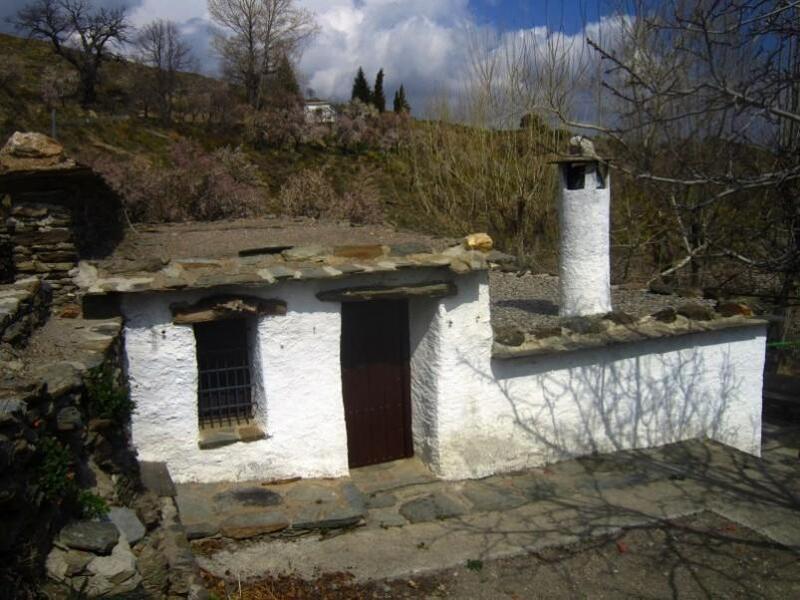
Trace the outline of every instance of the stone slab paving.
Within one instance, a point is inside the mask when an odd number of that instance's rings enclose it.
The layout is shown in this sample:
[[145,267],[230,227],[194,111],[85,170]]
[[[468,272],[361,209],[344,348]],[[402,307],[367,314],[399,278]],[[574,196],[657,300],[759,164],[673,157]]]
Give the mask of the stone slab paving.
[[232,539],[245,539],[279,532],[290,528],[294,530],[318,530],[348,527],[361,523],[366,515],[366,508],[363,495],[348,479],[338,480],[318,480],[296,481],[284,483],[184,484],[178,485],[176,499],[181,520],[187,531],[188,539],[199,539],[219,535]]
[[221,577],[229,572],[243,578],[288,572],[308,579],[329,571],[351,571],[358,580],[400,577],[462,565],[468,560],[501,558],[603,535],[631,526],[638,526],[706,511],[716,512],[800,552],[800,470],[796,442],[766,437],[764,458],[752,457],[712,442],[688,442],[645,451],[632,451],[568,461],[522,473],[493,476],[479,481],[443,482],[420,470],[421,464],[412,461],[352,472],[353,482],[363,491],[365,516],[363,525],[339,536],[313,535],[290,539],[259,538],[244,544],[225,544],[213,554],[197,556],[201,567]]

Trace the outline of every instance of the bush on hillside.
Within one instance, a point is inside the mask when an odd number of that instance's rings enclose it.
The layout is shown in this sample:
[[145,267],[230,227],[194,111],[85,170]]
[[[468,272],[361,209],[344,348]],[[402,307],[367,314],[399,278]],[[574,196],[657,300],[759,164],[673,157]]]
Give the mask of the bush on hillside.
[[84,157],[122,198],[128,218],[135,222],[171,222],[191,220],[206,221],[251,216],[262,213],[266,199],[266,193],[258,178],[257,170],[240,149],[222,148],[210,153],[205,152],[197,143],[183,139],[172,145],[169,157],[170,165],[160,168],[140,158],[123,161],[103,155]]
[[287,149],[295,148],[303,140],[306,129],[305,115],[302,107],[295,104],[283,107],[272,107],[261,110],[247,110],[244,119],[244,129],[246,141],[258,148],[269,147]]
[[384,218],[379,190],[372,177],[364,171],[355,178],[350,188],[340,195],[336,193],[332,184],[321,169],[307,169],[290,177],[280,190],[280,199],[283,213],[292,216],[346,220],[354,224],[381,223]]
[[306,169],[289,177],[281,188],[279,197],[283,213],[287,215],[315,218],[330,216],[337,202],[337,196],[330,182],[325,176],[321,169]]
[[244,118],[245,141],[257,147],[266,148],[294,149],[301,144],[331,146],[349,152],[362,152],[370,150],[389,151],[396,149],[409,138],[410,118],[407,114],[379,113],[375,107],[355,100],[340,108],[334,123],[330,125],[307,119],[303,107],[299,104],[255,110],[248,110]]

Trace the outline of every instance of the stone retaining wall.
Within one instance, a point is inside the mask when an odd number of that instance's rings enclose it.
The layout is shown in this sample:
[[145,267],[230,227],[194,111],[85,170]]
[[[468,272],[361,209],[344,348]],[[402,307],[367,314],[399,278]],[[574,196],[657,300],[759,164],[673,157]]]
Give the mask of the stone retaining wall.
[[120,319],[100,320],[62,319],[55,317],[34,334],[67,346],[61,350],[68,360],[39,356],[43,343],[35,336],[28,350],[35,348],[34,356],[23,353],[14,360],[0,364],[0,598],[15,598],[41,592],[52,598],[70,597],[70,589],[80,591],[84,597],[121,597],[130,592],[139,598],[203,598],[196,566],[171,497],[161,498],[143,487],[135,454],[130,447],[127,425],[130,408],[122,370],[122,325]]
[[47,284],[43,284],[38,278],[33,277],[20,280],[13,284],[0,285],[0,361],[13,361],[13,350],[24,346],[32,332],[46,321],[49,311],[51,292],[50,288]]
[[92,170],[69,159],[58,142],[40,134],[16,132],[0,152],[0,282],[22,279],[34,274],[49,282],[54,292],[54,303],[61,304],[75,300],[75,288],[70,273],[80,258],[94,258],[104,256],[120,241],[123,232],[119,199]]
[[11,216],[6,222],[13,242],[12,259],[16,279],[37,275],[49,283],[55,294],[56,299],[63,300],[74,296],[75,286],[69,273],[77,265],[78,256],[73,236],[74,223],[69,209],[59,205],[36,203],[21,203],[10,208]]

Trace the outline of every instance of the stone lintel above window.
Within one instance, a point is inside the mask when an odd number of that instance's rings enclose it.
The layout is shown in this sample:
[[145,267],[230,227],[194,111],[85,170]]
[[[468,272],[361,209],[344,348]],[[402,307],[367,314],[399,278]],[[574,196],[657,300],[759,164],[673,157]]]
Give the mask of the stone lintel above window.
[[200,323],[237,318],[265,316],[281,316],[286,314],[286,304],[283,300],[271,299],[263,299],[249,296],[222,295],[206,298],[190,305],[185,303],[173,304],[171,308],[174,324],[180,324],[191,325]]
[[396,300],[420,297],[437,298],[453,296],[457,293],[456,285],[451,282],[430,282],[417,284],[406,284],[391,286],[354,287],[323,291],[317,294],[317,298],[322,301],[345,302],[355,302],[375,300]]

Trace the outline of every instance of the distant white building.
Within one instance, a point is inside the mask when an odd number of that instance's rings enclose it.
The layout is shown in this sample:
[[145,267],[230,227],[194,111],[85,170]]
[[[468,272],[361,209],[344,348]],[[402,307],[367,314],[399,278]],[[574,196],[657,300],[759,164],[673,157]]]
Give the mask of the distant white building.
[[304,106],[306,121],[310,123],[316,123],[333,124],[336,120],[336,112],[330,103],[318,100],[307,100]]

